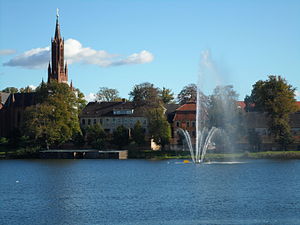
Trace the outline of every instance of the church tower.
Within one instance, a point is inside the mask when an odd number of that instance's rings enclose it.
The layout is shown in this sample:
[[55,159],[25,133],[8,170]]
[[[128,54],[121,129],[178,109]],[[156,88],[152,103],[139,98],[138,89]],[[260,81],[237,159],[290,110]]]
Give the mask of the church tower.
[[67,83],[68,81],[68,71],[67,64],[65,64],[64,59],[64,40],[61,38],[59,21],[58,18],[59,18],[58,9],[57,10],[56,19],[56,23],[55,34],[54,39],[51,40],[51,65],[49,61],[48,70],[48,83],[52,81],[50,80],[55,80],[59,83]]

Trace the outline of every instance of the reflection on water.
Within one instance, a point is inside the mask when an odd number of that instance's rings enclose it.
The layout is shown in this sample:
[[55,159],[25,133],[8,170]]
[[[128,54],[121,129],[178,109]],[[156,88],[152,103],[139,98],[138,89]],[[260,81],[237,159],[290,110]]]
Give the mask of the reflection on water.
[[0,164],[1,177],[0,200],[1,204],[0,215],[0,224],[128,224],[132,225],[155,224],[255,224],[300,224],[300,199],[300,161],[271,161],[261,160],[244,162],[210,162],[205,164],[197,165],[176,160],[162,161],[127,160],[122,161],[116,160],[2,160]]

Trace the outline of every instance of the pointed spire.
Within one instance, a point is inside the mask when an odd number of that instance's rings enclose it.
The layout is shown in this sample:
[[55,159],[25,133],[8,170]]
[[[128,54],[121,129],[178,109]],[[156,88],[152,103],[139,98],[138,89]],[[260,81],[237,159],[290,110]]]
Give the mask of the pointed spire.
[[58,10],[57,8],[56,18],[57,16],[56,20],[56,24],[55,35],[55,39],[61,39],[60,31],[60,27],[58,18],[59,18]]
[[70,85],[71,90],[73,90],[73,86],[72,79]]

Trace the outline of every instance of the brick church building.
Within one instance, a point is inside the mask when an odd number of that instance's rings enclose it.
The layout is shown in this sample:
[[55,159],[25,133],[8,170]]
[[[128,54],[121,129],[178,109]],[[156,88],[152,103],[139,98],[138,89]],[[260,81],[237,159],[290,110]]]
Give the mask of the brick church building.
[[[9,137],[14,130],[19,129],[22,125],[24,120],[24,116],[25,108],[33,105],[37,104],[36,92],[26,93],[16,93],[12,94],[0,92],[0,137]],[[67,64],[64,59],[64,41],[61,36],[59,21],[59,17],[57,13],[55,32],[54,38],[51,41],[51,64],[49,60],[48,71],[48,83],[54,80],[60,83],[68,83],[68,69]],[[71,88],[73,88],[72,83],[71,84]]]

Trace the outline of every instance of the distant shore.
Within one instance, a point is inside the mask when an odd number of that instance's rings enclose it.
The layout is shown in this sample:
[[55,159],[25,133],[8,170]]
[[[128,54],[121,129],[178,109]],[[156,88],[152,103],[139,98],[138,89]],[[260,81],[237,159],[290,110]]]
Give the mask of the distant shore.
[[[227,160],[252,159],[283,159],[281,160],[290,159],[300,159],[300,151],[266,151],[262,152],[254,152],[232,153],[206,153],[205,160],[209,161],[214,160],[218,161]],[[177,159],[191,159],[190,155],[188,151],[154,151],[150,150],[138,151],[134,151],[128,150],[128,159],[150,159],[154,160]],[[3,151],[4,150],[0,151],[0,159],[36,159],[40,158],[39,153],[36,149],[25,148],[23,149]]]

